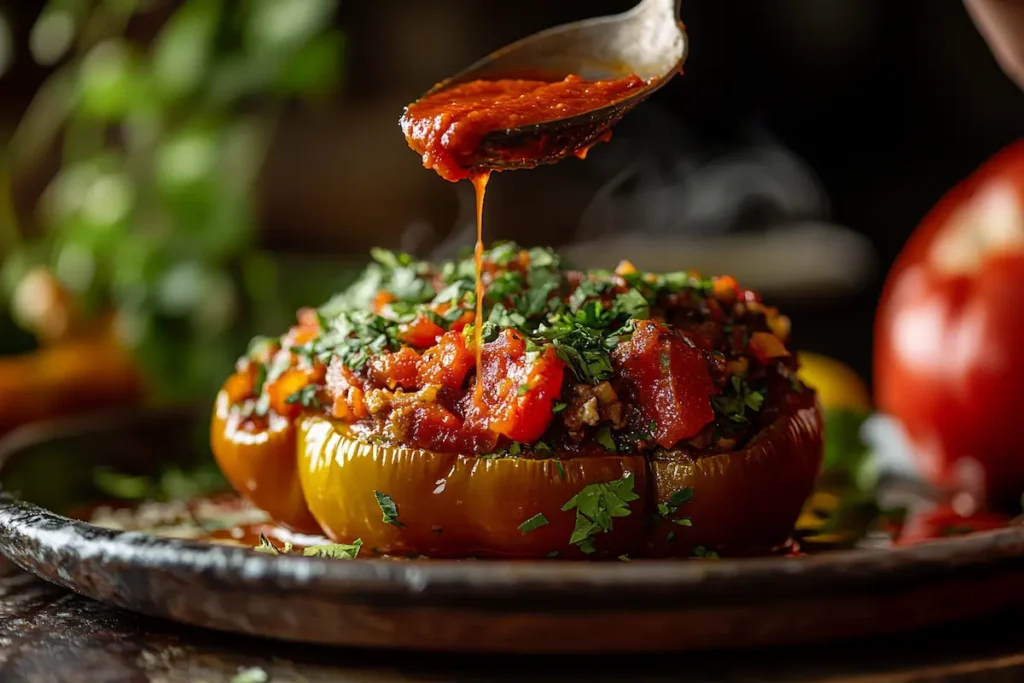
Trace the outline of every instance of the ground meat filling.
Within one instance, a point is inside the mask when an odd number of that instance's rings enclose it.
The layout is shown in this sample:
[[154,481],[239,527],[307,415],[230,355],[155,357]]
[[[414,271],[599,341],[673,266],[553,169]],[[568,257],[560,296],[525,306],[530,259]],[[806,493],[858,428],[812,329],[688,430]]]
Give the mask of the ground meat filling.
[[232,400],[255,428],[273,412],[293,418],[304,412],[321,413],[349,424],[360,439],[381,444],[488,456],[549,457],[554,453],[584,456],[612,452],[656,455],[668,451],[697,457],[737,449],[808,392],[795,376],[796,361],[788,349],[789,321],[729,277],[704,279],[690,273],[649,274],[624,263],[614,272],[565,270],[554,252],[501,243],[485,254],[485,298],[479,368],[474,325],[474,267],[471,259],[435,266],[387,252],[375,252],[375,262],[354,285],[321,308],[301,311],[297,324],[281,338],[255,340],[230,383]]

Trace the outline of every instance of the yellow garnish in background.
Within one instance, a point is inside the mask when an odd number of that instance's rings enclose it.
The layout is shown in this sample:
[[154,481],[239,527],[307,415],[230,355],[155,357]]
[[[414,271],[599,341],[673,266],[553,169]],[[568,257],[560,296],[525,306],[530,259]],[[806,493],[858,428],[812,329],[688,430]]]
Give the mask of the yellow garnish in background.
[[869,391],[865,383],[858,374],[840,361],[818,354],[806,352],[799,352],[798,359],[801,367],[797,375],[809,386],[817,390],[822,406],[826,411],[836,409],[849,409],[857,412],[870,410],[872,405]]

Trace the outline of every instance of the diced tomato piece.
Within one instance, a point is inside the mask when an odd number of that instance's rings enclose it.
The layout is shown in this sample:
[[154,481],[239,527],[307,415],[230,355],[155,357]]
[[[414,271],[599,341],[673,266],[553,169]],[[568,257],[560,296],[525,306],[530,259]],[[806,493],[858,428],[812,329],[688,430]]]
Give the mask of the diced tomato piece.
[[717,277],[713,279],[714,292],[717,297],[727,301],[734,301],[739,295],[742,290],[736,280],[731,276],[726,275]]
[[423,353],[423,361],[420,368],[419,382],[421,386],[434,385],[457,389],[462,387],[468,372],[475,364],[474,354],[467,348],[463,334],[455,331],[451,331],[442,335],[437,344]]
[[379,291],[371,304],[371,310],[379,316],[387,305],[397,300],[397,298],[392,293],[385,291]]
[[297,320],[300,327],[319,328],[319,318],[315,308],[303,307],[297,313]]
[[303,408],[299,402],[288,403],[288,398],[309,384],[309,379],[305,371],[293,368],[286,371],[267,388],[270,398],[270,407],[275,413],[287,417],[296,417]]
[[316,338],[321,331],[318,317],[316,309],[307,307],[299,310],[297,314],[297,325],[291,327],[289,331],[282,339],[281,346],[286,349],[295,346],[301,346]]
[[418,385],[418,378],[422,359],[416,351],[408,347],[403,347],[399,351],[374,357],[370,362],[368,371],[370,379],[376,384],[385,386],[392,390],[398,387],[405,389],[416,389]]
[[467,325],[473,324],[475,319],[475,313],[471,311],[465,311],[450,327],[450,331],[461,333]]
[[230,376],[224,385],[224,389],[227,394],[230,404],[235,405],[239,404],[245,400],[254,396],[257,365],[256,363],[245,361],[244,366],[238,371]]
[[763,365],[774,358],[785,357],[790,355],[782,342],[773,334],[766,332],[756,332],[751,335],[749,344],[749,348],[752,355]]
[[708,368],[712,360],[709,354],[686,343],[684,339],[655,321],[638,322],[632,339],[620,344],[613,353],[613,359],[626,392],[640,408],[644,422],[639,427],[652,430],[655,441],[664,448],[671,448],[683,439],[692,438],[715,419],[710,397],[718,392]]
[[319,334],[319,326],[315,323],[311,325],[300,324],[292,327],[289,331],[282,339],[282,348],[289,349],[297,346],[301,346],[315,339]]
[[497,444],[497,434],[468,424],[439,404],[430,404],[416,407],[406,419],[410,421],[407,433],[413,446],[437,452],[484,453],[494,450]]
[[494,341],[484,345],[482,356],[482,393],[478,404],[474,393],[469,398],[472,405],[466,416],[470,423],[485,425],[491,430],[516,441],[528,443],[538,440],[548,428],[553,417],[552,408],[554,402],[560,395],[565,364],[557,356],[553,347],[548,347],[536,357],[527,354],[525,341],[513,330],[506,330]]
[[364,392],[360,379],[336,357],[327,369],[326,376],[327,394],[333,398],[332,415],[337,418],[345,420],[355,420],[365,418],[368,414],[363,400]]
[[410,323],[400,324],[398,336],[400,340],[414,347],[421,348],[427,348],[433,346],[439,337],[445,334],[445,330],[427,317],[422,313]]

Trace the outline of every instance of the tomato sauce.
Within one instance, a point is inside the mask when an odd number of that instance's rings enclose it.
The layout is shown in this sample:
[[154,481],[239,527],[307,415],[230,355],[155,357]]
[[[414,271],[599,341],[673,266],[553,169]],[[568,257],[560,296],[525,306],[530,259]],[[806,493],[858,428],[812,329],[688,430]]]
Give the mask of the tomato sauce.
[[489,177],[489,172],[473,177],[472,181],[475,189],[476,197],[477,238],[474,253],[476,272],[475,292],[476,300],[474,323],[474,336],[476,368],[478,369],[476,387],[474,399],[477,406],[482,406],[483,386],[482,374],[479,370],[482,366],[483,334],[482,336],[483,321],[484,285],[482,276],[484,247],[482,228],[483,228],[483,209],[486,187]]
[[[482,275],[484,246],[482,217],[485,193],[490,171],[502,169],[479,168],[474,158],[477,145],[490,133],[574,116],[613,104],[628,97],[647,83],[635,75],[610,80],[589,81],[573,74],[560,81],[510,79],[489,81],[479,80],[456,86],[423,98],[409,106],[402,118],[401,125],[410,146],[422,156],[424,165],[451,182],[469,178],[474,183],[476,199],[477,237],[475,248],[476,282],[476,309],[474,319],[474,337],[476,366],[481,368],[484,286]],[[543,142],[540,147],[521,148],[507,152],[519,162],[540,162],[556,151]],[[479,372],[474,398],[477,405],[481,404],[483,388]],[[588,147],[569,150],[581,158],[585,158]],[[602,142],[611,138],[609,131],[602,136]]]
[[[425,97],[409,106],[401,120],[401,126],[411,148],[423,156],[424,167],[433,169],[444,178],[452,182],[473,177],[482,171],[475,159],[478,145],[490,133],[574,116],[607,106],[628,98],[646,85],[645,81],[634,75],[612,80],[589,81],[573,74],[560,81],[518,80],[472,81]],[[510,161],[539,163],[556,150],[538,147],[508,150]],[[585,148],[567,151],[585,156]]]

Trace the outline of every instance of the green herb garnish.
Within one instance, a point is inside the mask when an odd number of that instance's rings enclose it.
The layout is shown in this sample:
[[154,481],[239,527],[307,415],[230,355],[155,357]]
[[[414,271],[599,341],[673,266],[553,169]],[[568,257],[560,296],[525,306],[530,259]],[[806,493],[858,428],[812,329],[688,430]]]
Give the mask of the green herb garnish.
[[560,459],[554,459],[555,466],[559,476],[562,480],[566,480],[566,472],[563,464]]
[[309,557],[318,557],[338,559],[357,559],[363,543],[361,539],[357,539],[351,544],[328,544],[311,546],[304,548],[302,555]]
[[723,394],[712,397],[712,404],[716,411],[734,422],[741,423],[749,422],[747,415],[747,409],[758,413],[765,398],[763,393],[752,390],[743,378],[738,375],[733,375],[730,382]]
[[391,497],[378,491],[374,491],[375,498],[382,512],[382,522],[398,527],[405,527],[406,525],[399,520],[397,506]]
[[629,503],[640,498],[633,490],[634,482],[632,475],[627,473],[620,479],[605,483],[592,484],[585,487],[562,507],[563,512],[576,508],[576,521],[574,530],[570,538],[570,543],[577,546],[585,553],[595,553],[594,539],[599,533],[612,531],[613,519],[617,517],[627,517],[630,513]]
[[542,513],[538,513],[521,524],[518,529],[525,534],[548,524],[549,522],[547,518]]
[[319,388],[315,385],[307,385],[293,393],[285,399],[285,403],[290,405],[295,404],[299,404],[306,408],[315,409],[322,407],[317,395]]
[[594,439],[608,451],[617,452],[617,447],[612,435],[611,428],[609,425],[602,425],[598,430]]
[[658,513],[663,517],[668,517],[676,513],[681,505],[691,501],[693,497],[693,487],[689,486],[675,491],[671,493],[667,501],[657,504]]
[[279,549],[273,542],[262,533],[259,534],[259,544],[253,548],[255,551],[267,554],[274,555],[290,554],[293,548],[291,543],[287,542],[285,543],[283,548]]

